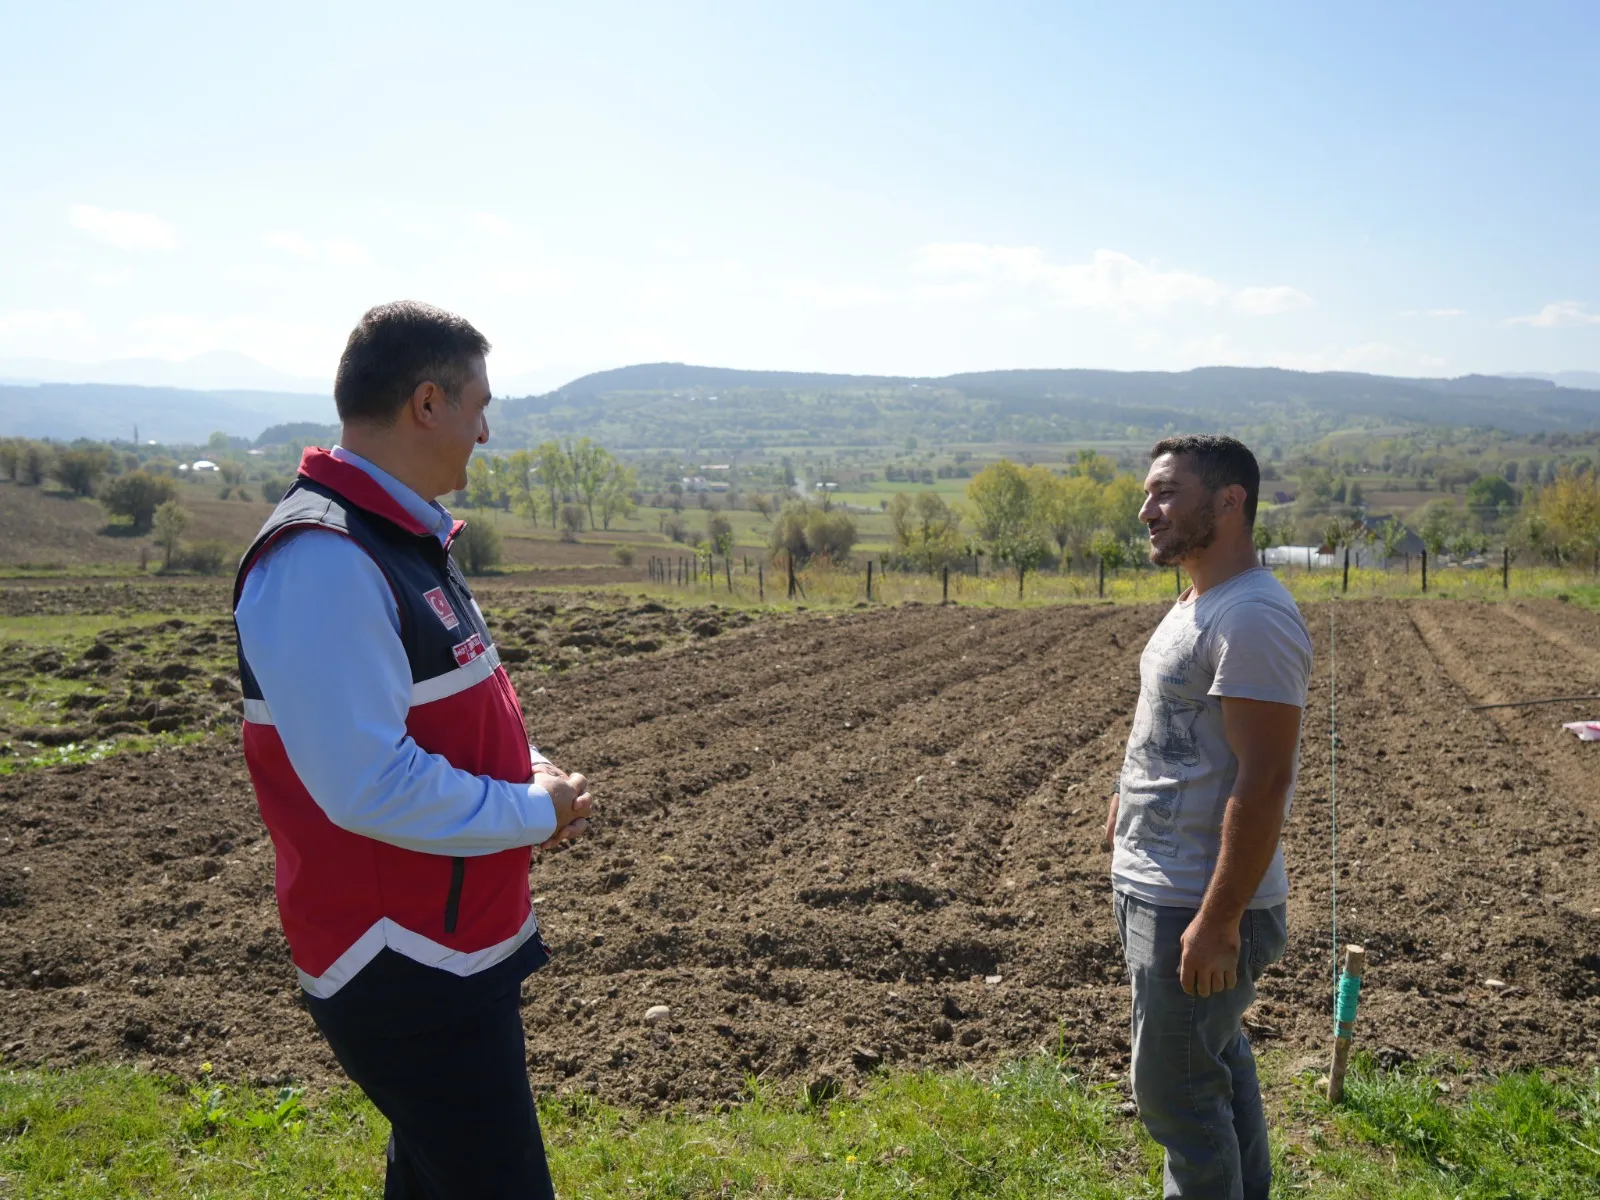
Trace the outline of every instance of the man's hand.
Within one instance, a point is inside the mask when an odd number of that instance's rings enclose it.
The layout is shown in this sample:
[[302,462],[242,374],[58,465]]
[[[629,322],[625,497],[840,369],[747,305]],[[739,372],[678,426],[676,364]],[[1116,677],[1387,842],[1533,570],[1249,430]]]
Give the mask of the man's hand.
[[1237,968],[1241,946],[1238,921],[1224,922],[1209,918],[1203,911],[1194,918],[1181,937],[1180,981],[1185,993],[1204,998],[1232,988],[1237,985]]
[[587,830],[589,817],[592,811],[592,798],[587,789],[587,781],[583,775],[575,773],[569,776],[563,773],[553,774],[537,767],[532,782],[543,789],[550,795],[556,813],[557,829],[553,836],[542,845],[546,847],[581,835]]
[[1116,828],[1119,810],[1120,794],[1114,792],[1111,796],[1107,818],[1104,832],[1102,848],[1107,852],[1114,852]]

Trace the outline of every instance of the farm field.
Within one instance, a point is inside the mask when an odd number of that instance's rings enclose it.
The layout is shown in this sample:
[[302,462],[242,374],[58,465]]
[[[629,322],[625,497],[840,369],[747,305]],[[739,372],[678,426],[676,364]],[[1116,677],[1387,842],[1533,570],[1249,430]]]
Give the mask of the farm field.
[[[590,773],[604,815],[592,838],[535,860],[535,896],[554,961],[525,986],[530,1068],[538,1087],[630,1106],[705,1108],[740,1098],[751,1076],[773,1086],[857,1089],[880,1067],[988,1067],[1048,1048],[1096,1079],[1126,1067],[1126,996],[1098,836],[1136,693],[1138,655],[1161,607],[1079,605],[1024,610],[920,607],[772,617],[590,597],[587,612],[543,593],[490,585],[479,593],[510,654],[534,739],[560,763]],[[1557,602],[1362,601],[1337,605],[1339,940],[1365,942],[1371,961],[1358,1038],[1388,1063],[1442,1054],[1491,1071],[1525,1066],[1591,1068],[1600,1060],[1600,811],[1595,752],[1558,727],[1584,712],[1544,708],[1467,711],[1468,704],[1600,690],[1600,616]],[[272,861],[232,732],[199,729],[188,744],[0,776],[0,1047],[9,1065],[59,1067],[114,1061],[245,1083],[337,1083],[337,1070],[298,1002],[272,899]],[[1323,1058],[1330,1016],[1329,605],[1307,606],[1318,654],[1298,798],[1285,840],[1293,885],[1290,951],[1265,979],[1249,1025],[1259,1046],[1306,1065]],[[119,608],[90,587],[76,616],[67,589],[6,589],[6,619],[80,623],[49,635],[77,648],[105,639],[91,627],[141,629],[131,611],[212,610],[167,635],[214,631],[225,591],[143,584]],[[110,659],[131,675],[140,661],[127,632]],[[646,1007],[670,1005],[669,1021],[647,1026]]]

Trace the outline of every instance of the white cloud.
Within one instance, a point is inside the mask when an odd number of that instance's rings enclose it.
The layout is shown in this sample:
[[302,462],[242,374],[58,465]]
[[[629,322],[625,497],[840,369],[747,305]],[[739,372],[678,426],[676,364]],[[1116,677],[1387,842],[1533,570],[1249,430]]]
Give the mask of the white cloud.
[[879,304],[889,299],[884,292],[871,286],[851,285],[830,285],[807,282],[795,282],[787,286],[786,291],[793,298],[805,301],[819,308],[846,308]]
[[1409,309],[1400,311],[1398,315],[1403,318],[1415,318],[1419,317],[1432,318],[1455,318],[1468,315],[1467,310],[1456,308],[1437,308],[1428,310]]
[[68,209],[68,223],[96,240],[121,249],[134,251],[171,250],[177,246],[175,230],[171,224],[153,215],[109,210],[77,203]]
[[1342,346],[1334,345],[1307,352],[1288,351],[1270,352],[1245,365],[1273,366],[1310,372],[1341,371],[1396,375],[1437,374],[1445,368],[1445,360],[1437,356],[1415,353],[1379,341]]
[[15,343],[15,352],[39,353],[41,343],[64,340],[87,341],[91,336],[88,324],[81,314],[70,310],[14,310],[0,311],[0,345]]
[[338,358],[345,334],[333,328],[306,321],[292,322],[246,316],[216,318],[169,312],[148,315],[130,323],[127,329],[126,355],[179,360],[217,351],[233,351],[292,372],[320,375]]
[[1237,310],[1254,315],[1271,315],[1308,307],[1313,303],[1311,297],[1299,289],[1281,286],[1255,286],[1243,288],[1234,295],[1233,306]]
[[302,261],[327,261],[343,265],[352,265],[367,262],[368,255],[364,247],[348,239],[334,238],[317,241],[291,231],[276,231],[266,235],[264,240],[267,245]]
[[1582,302],[1569,300],[1547,303],[1538,313],[1510,318],[1504,323],[1508,325],[1524,325],[1544,328],[1600,324],[1600,313],[1589,313]]
[[1120,314],[1161,314],[1180,306],[1215,306],[1230,299],[1233,309],[1252,315],[1269,315],[1306,307],[1314,301],[1304,291],[1284,285],[1248,287],[1236,290],[1217,280],[1194,272],[1163,267],[1154,261],[1142,262],[1124,253],[1101,248],[1086,263],[1051,263],[1041,248],[962,242],[929,244],[916,250],[914,263],[921,272],[957,282],[944,282],[923,288],[920,294],[932,298],[1006,286],[1044,291],[1072,307]]

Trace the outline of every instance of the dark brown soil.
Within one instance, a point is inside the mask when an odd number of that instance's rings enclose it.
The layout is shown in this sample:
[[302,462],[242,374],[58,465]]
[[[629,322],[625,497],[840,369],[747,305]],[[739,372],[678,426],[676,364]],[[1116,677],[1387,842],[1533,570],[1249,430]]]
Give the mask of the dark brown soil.
[[[561,764],[590,773],[603,814],[591,839],[535,860],[534,889],[555,960],[524,988],[530,1067],[541,1088],[582,1088],[621,1102],[705,1104],[737,1096],[747,1075],[796,1084],[831,1075],[847,1087],[882,1064],[983,1064],[1045,1046],[1064,1048],[1097,1074],[1125,1066],[1127,1001],[1099,832],[1135,698],[1138,656],[1159,608],[1065,607],[1024,611],[908,608],[796,619],[698,635],[680,649],[551,672],[516,667],[532,733]],[[1471,702],[1600,690],[1600,618],[1558,606],[1375,602],[1338,606],[1339,939],[1365,942],[1371,962],[1357,1037],[1400,1056],[1462,1055],[1481,1066],[1594,1064],[1600,1050],[1600,749],[1558,729],[1581,713],[1548,708],[1468,712]],[[233,742],[223,735],[199,745],[0,780],[0,1048],[12,1063],[136,1060],[191,1074],[207,1059],[224,1078],[336,1080],[337,1071],[299,1003],[272,901],[270,855]],[[1318,654],[1299,793],[1288,839],[1291,944],[1250,1018],[1257,1042],[1320,1058],[1328,1042],[1331,990],[1328,727],[1329,609],[1308,610]],[[671,1017],[650,1025],[644,1011],[660,1003]]]

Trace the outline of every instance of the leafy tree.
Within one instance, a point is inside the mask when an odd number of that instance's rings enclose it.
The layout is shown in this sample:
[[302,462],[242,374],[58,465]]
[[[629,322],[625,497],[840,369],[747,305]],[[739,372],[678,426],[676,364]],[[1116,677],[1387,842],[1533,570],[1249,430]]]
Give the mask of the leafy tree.
[[1424,507],[1418,527],[1418,535],[1430,555],[1436,557],[1442,554],[1450,539],[1460,530],[1459,514],[1454,505],[1442,500],[1434,500]]
[[897,491],[888,503],[887,511],[893,532],[895,553],[897,557],[915,562],[931,573],[960,556],[963,546],[960,530],[961,515],[936,492],[921,492],[914,494]]
[[595,502],[605,487],[614,459],[607,450],[586,437],[580,439],[575,445],[569,442],[565,450],[570,466],[570,478],[575,489],[582,498],[591,530],[597,527],[594,514]]
[[1498,475],[1483,475],[1472,481],[1467,490],[1466,501],[1469,510],[1482,519],[1491,519],[1508,514],[1517,505],[1517,493],[1508,480]]
[[235,487],[243,483],[245,476],[244,468],[238,463],[230,460],[219,461],[219,472],[225,484],[231,487]]
[[1109,483],[1118,475],[1116,461],[1108,456],[1100,454],[1094,450],[1085,448],[1078,451],[1077,458],[1070,468],[1069,477],[1086,477],[1101,485]]
[[556,526],[560,516],[562,498],[573,490],[574,483],[571,477],[571,465],[567,456],[558,442],[552,440],[541,444],[532,452],[533,468],[545,497],[546,511],[552,526]]
[[603,529],[610,530],[613,520],[632,516],[637,506],[634,494],[637,487],[637,475],[632,467],[613,459],[599,494]]
[[101,496],[101,502],[111,514],[129,518],[136,532],[144,532],[150,529],[157,508],[165,502],[175,500],[177,493],[176,486],[171,479],[152,475],[145,471],[139,470],[126,473],[106,485]]
[[2,438],[0,442],[0,470],[4,471],[7,478],[13,481],[19,481],[20,462],[22,447],[20,439],[10,438]]
[[49,448],[38,442],[26,441],[21,445],[17,471],[14,477],[21,483],[27,486],[38,486],[42,484],[47,474],[49,465]]
[[730,554],[733,544],[733,528],[730,520],[721,513],[708,516],[705,541],[714,554],[725,557]]
[[1558,558],[1575,559],[1592,556],[1600,570],[1600,472],[1564,469],[1538,494],[1536,514],[1544,531],[1543,540]]
[[1033,492],[1033,506],[1039,525],[1054,541],[1063,560],[1069,557],[1080,559],[1085,556],[1094,533],[1102,524],[1103,483],[1090,471],[1111,460],[1090,453],[1089,461],[1080,452],[1079,465],[1089,468],[1066,476],[1057,476],[1044,467],[1033,467],[1028,473],[1028,483]]
[[152,522],[155,544],[164,551],[164,570],[171,570],[183,536],[190,523],[190,514],[174,499],[167,499],[155,509]]
[[1399,551],[1399,547],[1404,543],[1408,531],[1402,523],[1391,517],[1379,524],[1375,530],[1375,540],[1386,564],[1393,559]]
[[508,507],[509,499],[494,460],[489,455],[474,455],[468,464],[465,500],[467,506],[482,509],[497,507]]
[[1127,543],[1143,537],[1146,531],[1138,516],[1145,500],[1145,495],[1142,478],[1131,474],[1120,474],[1108,483],[1102,493],[1102,520],[1104,527]]
[[775,521],[770,543],[773,556],[787,555],[796,567],[802,567],[814,558],[823,558],[836,564],[847,560],[857,536],[855,522],[843,511],[827,512],[802,500],[797,500],[787,505]]
[[1047,552],[1034,504],[1034,492],[1024,471],[1009,460],[1001,459],[980,471],[968,485],[967,495],[974,508],[976,531],[996,561],[1009,563],[1017,569],[1020,596],[1026,572],[1040,562]]
[[49,467],[49,475],[77,496],[91,496],[100,478],[106,474],[110,465],[110,454],[101,448],[74,448],[58,451]]
[[1093,535],[1090,545],[1091,553],[1109,569],[1116,569],[1128,564],[1130,557],[1128,551],[1129,543],[1108,529],[1100,529]]

